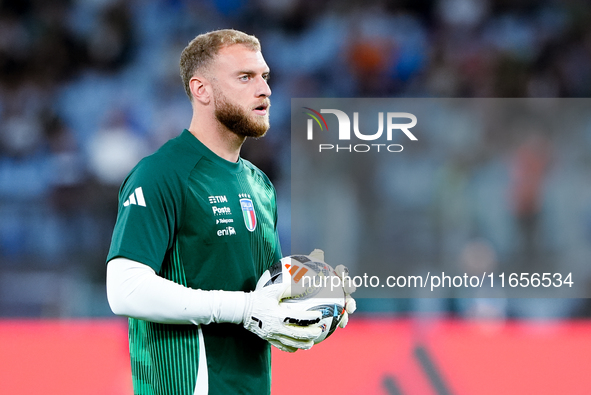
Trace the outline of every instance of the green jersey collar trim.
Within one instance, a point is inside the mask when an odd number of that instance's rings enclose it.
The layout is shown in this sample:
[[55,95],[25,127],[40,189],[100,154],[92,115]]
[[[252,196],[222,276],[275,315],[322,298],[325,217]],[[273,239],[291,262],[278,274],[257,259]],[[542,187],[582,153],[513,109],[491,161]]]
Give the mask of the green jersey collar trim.
[[233,173],[240,173],[243,169],[243,160],[240,156],[237,162],[231,162],[224,159],[219,156],[212,151],[202,143],[202,142],[186,129],[184,129],[180,137],[183,140],[185,140],[201,154],[212,162]]

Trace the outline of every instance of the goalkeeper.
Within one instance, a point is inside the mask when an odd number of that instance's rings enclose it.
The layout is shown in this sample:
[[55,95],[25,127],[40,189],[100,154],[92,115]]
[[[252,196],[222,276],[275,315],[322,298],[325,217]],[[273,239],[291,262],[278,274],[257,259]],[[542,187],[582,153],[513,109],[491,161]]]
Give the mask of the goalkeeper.
[[[270,89],[268,85],[269,69],[263,58],[257,38],[234,30],[220,30],[198,36],[190,42],[181,55],[180,68],[185,90],[191,102],[193,114],[189,127],[135,167],[124,181],[119,192],[119,209],[107,262],[107,297],[114,313],[129,316],[129,337],[134,393],[143,395],[238,394],[270,394],[270,344],[289,352],[311,347],[320,330],[314,325],[319,319],[319,312],[296,312],[279,307],[278,300],[290,284],[278,284],[253,292],[257,280],[268,267],[281,258],[276,222],[277,216],[275,189],[265,174],[252,164],[239,156],[242,144],[247,137],[262,137],[269,128]],[[354,301],[350,301],[347,311],[354,311]]]

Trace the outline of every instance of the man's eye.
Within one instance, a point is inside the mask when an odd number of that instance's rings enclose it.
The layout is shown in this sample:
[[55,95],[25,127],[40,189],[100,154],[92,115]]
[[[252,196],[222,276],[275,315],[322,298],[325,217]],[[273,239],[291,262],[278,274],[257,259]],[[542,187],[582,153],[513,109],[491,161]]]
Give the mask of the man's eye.
[[248,81],[250,77],[248,75],[244,75],[239,78],[242,81]]

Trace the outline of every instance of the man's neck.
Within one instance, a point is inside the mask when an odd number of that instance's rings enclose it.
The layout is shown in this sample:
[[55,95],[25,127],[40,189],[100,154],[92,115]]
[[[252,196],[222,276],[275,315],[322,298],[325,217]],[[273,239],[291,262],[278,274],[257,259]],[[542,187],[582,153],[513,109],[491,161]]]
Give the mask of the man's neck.
[[218,122],[208,125],[202,124],[205,122],[198,122],[194,117],[188,130],[209,149],[221,158],[234,163],[238,161],[241,147],[247,137],[237,135],[229,130]]

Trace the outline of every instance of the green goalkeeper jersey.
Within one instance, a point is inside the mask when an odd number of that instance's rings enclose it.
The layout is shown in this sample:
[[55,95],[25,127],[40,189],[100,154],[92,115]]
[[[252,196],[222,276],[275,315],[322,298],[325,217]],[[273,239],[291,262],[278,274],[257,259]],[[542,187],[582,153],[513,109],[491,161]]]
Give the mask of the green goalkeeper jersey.
[[[282,258],[276,226],[277,213],[275,191],[267,176],[244,158],[234,164],[218,157],[185,129],[182,134],[163,145],[156,153],[143,159],[131,172],[122,185],[119,194],[119,210],[108,258],[123,257],[149,265],[161,276],[190,288],[208,290],[253,291],[258,279],[269,266]],[[129,336],[134,392],[143,395],[185,395],[202,394],[207,387],[209,394],[270,394],[270,348],[268,343],[237,324],[182,325],[162,324],[129,318]]]

